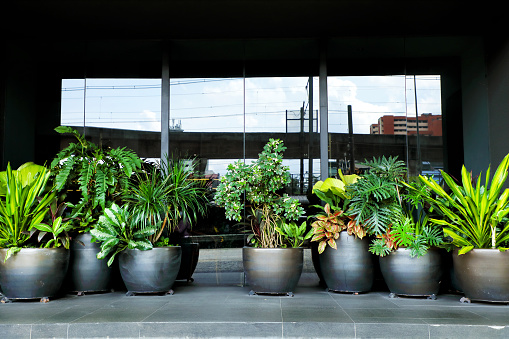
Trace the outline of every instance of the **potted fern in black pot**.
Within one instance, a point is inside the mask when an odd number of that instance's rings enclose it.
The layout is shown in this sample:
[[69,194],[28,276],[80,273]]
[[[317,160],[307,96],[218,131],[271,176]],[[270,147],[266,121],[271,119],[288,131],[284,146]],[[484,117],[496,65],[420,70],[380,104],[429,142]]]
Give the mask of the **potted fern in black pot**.
[[417,190],[426,188],[418,184],[405,184],[407,170],[403,161],[399,161],[396,157],[383,157],[362,163],[370,168],[355,184],[349,186],[347,190],[351,197],[349,211],[366,229],[368,234],[374,237],[369,251],[379,256],[380,269],[390,291],[390,296],[424,296],[435,299],[439,291],[442,272],[441,256],[437,247],[442,244],[443,233],[440,227],[428,222],[429,218],[422,209],[423,202],[418,195],[405,194],[405,186]]
[[71,215],[75,216],[78,221],[72,233],[71,250],[71,258],[67,280],[67,288],[81,295],[85,292],[93,292],[108,291],[112,288],[111,270],[104,261],[97,260],[96,255],[99,250],[99,246],[95,241],[90,233],[97,223],[100,215],[115,201],[119,199],[119,193],[126,188],[130,177],[141,168],[142,161],[134,152],[126,148],[105,149],[91,142],[73,128],[66,126],[60,126],[54,129],[61,134],[70,134],[76,139],[58,153],[50,165],[53,173],[57,192],[71,202]]

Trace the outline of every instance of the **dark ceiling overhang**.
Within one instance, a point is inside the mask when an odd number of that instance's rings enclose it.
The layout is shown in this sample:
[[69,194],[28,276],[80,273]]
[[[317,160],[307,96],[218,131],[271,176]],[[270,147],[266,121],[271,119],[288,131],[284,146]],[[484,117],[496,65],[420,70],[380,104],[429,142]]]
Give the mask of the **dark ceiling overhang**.
[[210,39],[305,38],[354,36],[435,35],[481,34],[503,28],[505,2],[498,1],[416,0],[44,0],[8,0],[3,6],[2,35],[8,39],[46,39],[50,38],[75,39]]

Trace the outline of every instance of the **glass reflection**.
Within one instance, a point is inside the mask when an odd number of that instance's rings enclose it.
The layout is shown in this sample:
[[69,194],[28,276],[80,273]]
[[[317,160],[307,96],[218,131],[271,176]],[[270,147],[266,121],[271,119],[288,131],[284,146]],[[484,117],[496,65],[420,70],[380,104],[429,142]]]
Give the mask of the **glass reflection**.
[[161,79],[63,79],[62,84],[61,124],[74,127],[91,139],[91,141],[103,147],[127,147],[135,151],[141,158],[159,158],[161,122]]
[[[440,76],[435,75],[427,76],[401,76],[328,77],[329,117],[329,175],[334,176],[340,168],[344,173],[361,172],[365,169],[358,163],[374,157],[396,156],[407,163],[410,176],[439,173],[438,169],[443,168],[443,161]],[[351,112],[352,131],[349,128],[349,108]]]

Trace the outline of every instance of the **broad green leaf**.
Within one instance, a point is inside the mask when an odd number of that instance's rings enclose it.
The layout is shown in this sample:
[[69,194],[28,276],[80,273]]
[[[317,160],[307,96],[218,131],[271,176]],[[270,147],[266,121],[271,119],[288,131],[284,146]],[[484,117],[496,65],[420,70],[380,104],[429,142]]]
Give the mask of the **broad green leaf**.
[[472,250],[473,248],[474,250],[474,246],[467,246],[463,247],[459,250],[458,255],[461,255],[466,253]]

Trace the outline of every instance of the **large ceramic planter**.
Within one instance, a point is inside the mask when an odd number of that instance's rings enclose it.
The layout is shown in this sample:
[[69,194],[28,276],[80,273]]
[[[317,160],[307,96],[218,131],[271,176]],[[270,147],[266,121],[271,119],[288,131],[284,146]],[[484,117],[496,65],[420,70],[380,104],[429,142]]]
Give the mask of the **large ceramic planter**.
[[158,247],[151,250],[143,251],[135,249],[126,249],[119,254],[119,267],[122,278],[128,291],[126,295],[133,295],[137,293],[164,293],[173,294],[172,287],[175,281],[180,267],[182,251],[180,246],[173,246],[169,247]]
[[303,248],[261,248],[243,247],[243,264],[247,282],[251,289],[250,294],[260,293],[273,294],[286,294],[292,296],[302,273],[303,265]]
[[369,240],[366,238],[360,239],[343,231],[336,241],[337,250],[334,249],[327,245],[323,253],[319,255],[319,260],[321,273],[328,290],[340,292],[350,292],[354,293],[370,291],[372,287],[374,278],[374,267],[372,257],[369,251]]
[[199,243],[181,243],[182,252],[182,256],[180,268],[176,280],[186,280],[189,282],[195,281],[192,277],[197,265],[199,257]]
[[4,296],[3,303],[12,299],[41,299],[41,301],[47,301],[58,293],[66,275],[69,262],[69,250],[62,248],[52,249],[26,248],[13,255],[5,262],[4,261],[7,249],[0,249],[0,285]]
[[471,300],[495,302],[509,302],[509,251],[501,252],[496,249],[474,249],[460,256],[456,249],[453,253],[453,260],[454,270],[459,283],[466,297]]
[[111,277],[113,269],[107,266],[107,259],[99,260],[96,256],[100,249],[100,243],[91,243],[92,235],[88,233],[82,233],[76,236],[71,243],[70,248],[71,252],[69,268],[67,278],[67,282],[69,291],[78,292],[79,296],[85,292],[102,292],[111,290]]
[[441,255],[439,249],[429,249],[427,253],[420,257],[410,257],[410,249],[404,248],[400,248],[393,251],[388,255],[379,259],[380,267],[382,274],[389,289],[392,297],[397,295],[406,296],[415,296],[428,297],[434,300],[439,291],[442,273]]

